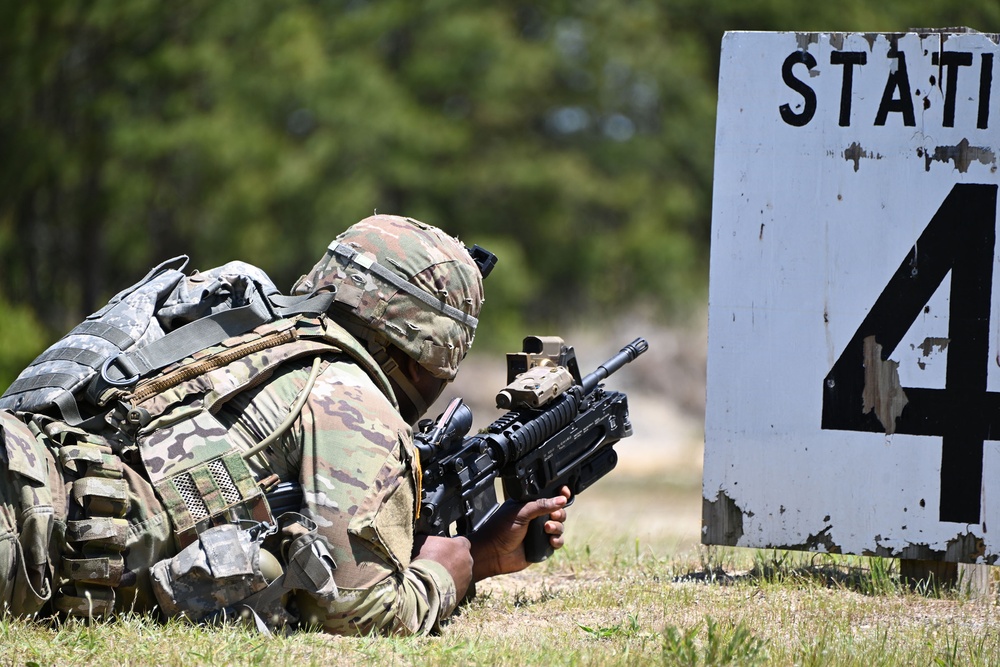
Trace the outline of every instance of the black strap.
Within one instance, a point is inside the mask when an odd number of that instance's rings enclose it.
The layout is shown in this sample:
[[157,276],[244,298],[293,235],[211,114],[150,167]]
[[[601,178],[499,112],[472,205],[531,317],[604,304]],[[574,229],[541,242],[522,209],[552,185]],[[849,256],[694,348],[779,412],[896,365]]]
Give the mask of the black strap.
[[[87,420],[81,415],[74,395],[70,391],[59,391],[54,400],[65,422],[72,426],[81,426]],[[101,417],[96,418],[103,421]]]
[[23,379],[15,381],[3,395],[6,397],[37,389],[50,389],[56,392],[51,400],[59,410],[65,422],[73,426],[81,425],[85,420],[81,415],[74,395],[70,390],[79,382],[80,378],[74,375],[53,373]]
[[[321,314],[329,309],[335,298],[335,292],[324,292],[319,294],[293,297],[278,295],[255,299],[245,306],[224,310],[189,323],[142,347],[111,357],[83,348],[67,347],[51,349],[39,356],[32,365],[53,361],[69,360],[99,371],[87,389],[87,396],[95,406],[99,398],[110,386],[129,387],[141,378],[232,337],[244,334],[263,324],[282,318],[302,314]],[[84,421],[72,391],[81,380],[81,376],[62,373],[47,373],[15,380],[3,395],[8,396],[35,390],[50,389],[60,390],[53,401],[68,424],[77,425]],[[69,333],[99,337],[124,351],[135,343],[132,337],[117,327],[95,320],[82,322]],[[163,264],[150,273],[163,269]]]
[[246,306],[222,311],[191,322],[144,346],[118,356],[102,369],[102,379],[110,384],[130,384],[142,376],[185,358],[201,350],[219,343],[228,338],[245,333],[273,319],[270,309],[260,301],[256,300]]

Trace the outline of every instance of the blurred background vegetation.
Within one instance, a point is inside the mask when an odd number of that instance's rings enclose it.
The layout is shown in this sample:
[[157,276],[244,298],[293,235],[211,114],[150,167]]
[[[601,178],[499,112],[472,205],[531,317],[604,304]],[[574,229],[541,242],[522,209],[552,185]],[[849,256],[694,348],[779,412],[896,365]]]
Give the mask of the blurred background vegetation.
[[482,339],[511,346],[529,326],[630,313],[667,322],[701,308],[706,295],[717,69],[724,30],[885,31],[964,25],[986,32],[1000,31],[1000,4],[995,0],[844,0],[831,4],[783,0],[489,0],[177,0],[167,3],[150,0],[0,0],[0,387],[47,344],[161,260],[185,252],[200,269],[238,258],[259,265],[286,288],[313,264],[336,232],[374,211],[414,216],[498,252],[502,262],[489,281]]

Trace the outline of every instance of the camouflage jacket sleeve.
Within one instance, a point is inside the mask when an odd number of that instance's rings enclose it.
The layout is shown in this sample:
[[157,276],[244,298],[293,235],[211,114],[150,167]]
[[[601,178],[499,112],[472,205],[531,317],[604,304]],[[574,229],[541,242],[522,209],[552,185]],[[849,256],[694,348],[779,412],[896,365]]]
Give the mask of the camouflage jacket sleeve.
[[[304,491],[303,513],[314,520],[331,547],[336,566],[335,578],[340,594],[333,600],[303,591],[297,599],[302,620],[338,634],[370,633],[395,634],[428,633],[438,628],[441,620],[451,614],[457,603],[454,581],[445,569],[434,561],[411,560],[417,482],[411,429],[360,368],[346,360],[326,361],[299,419],[280,443],[252,461],[263,477],[274,471],[283,479],[298,479]],[[232,400],[223,410],[239,416],[231,429],[235,442],[245,439],[249,446],[281,421],[304,386],[309,372],[308,361],[291,363],[263,388]]]

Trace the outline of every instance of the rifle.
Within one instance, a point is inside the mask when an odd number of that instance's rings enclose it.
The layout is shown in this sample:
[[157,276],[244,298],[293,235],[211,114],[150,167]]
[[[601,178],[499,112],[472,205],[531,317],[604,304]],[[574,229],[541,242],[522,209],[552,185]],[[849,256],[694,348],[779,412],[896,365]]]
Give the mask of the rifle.
[[[505,498],[521,502],[555,496],[564,485],[571,489],[571,500],[613,469],[618,461],[613,445],[632,433],[625,393],[607,390],[599,383],[648,349],[648,343],[639,337],[589,375],[581,378],[574,350],[557,337],[525,337],[522,353],[508,354],[508,384],[497,396],[497,408],[510,410],[477,435],[466,437],[473,421],[472,412],[460,398],[453,399],[438,419],[421,421],[415,443],[423,471],[421,505],[416,527],[417,534],[442,535],[471,535],[481,528],[499,507],[495,480],[500,480]],[[544,528],[546,516],[532,522],[524,543],[528,562],[542,562],[553,552]]]

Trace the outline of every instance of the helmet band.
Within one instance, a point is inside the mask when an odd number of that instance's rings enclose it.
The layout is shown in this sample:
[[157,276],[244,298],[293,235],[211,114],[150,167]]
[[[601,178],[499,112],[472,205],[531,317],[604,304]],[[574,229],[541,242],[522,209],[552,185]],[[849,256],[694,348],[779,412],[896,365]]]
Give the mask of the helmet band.
[[451,306],[393,272],[372,259],[359,253],[352,248],[335,240],[329,246],[327,250],[344,268],[349,267],[352,263],[373,274],[402,291],[419,300],[427,306],[467,327],[474,331],[478,325],[478,319],[458,309]]

